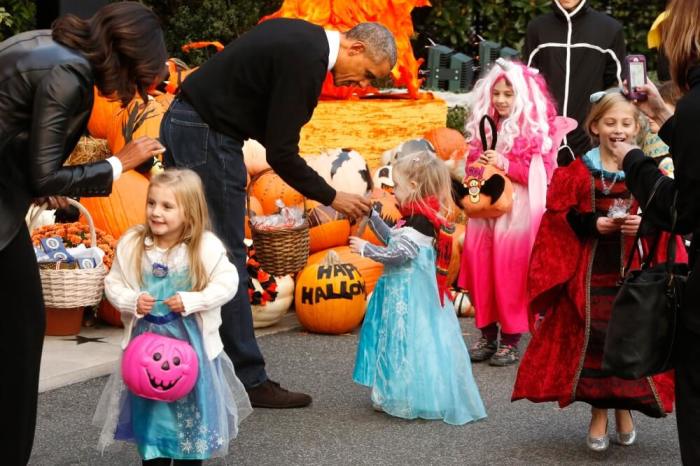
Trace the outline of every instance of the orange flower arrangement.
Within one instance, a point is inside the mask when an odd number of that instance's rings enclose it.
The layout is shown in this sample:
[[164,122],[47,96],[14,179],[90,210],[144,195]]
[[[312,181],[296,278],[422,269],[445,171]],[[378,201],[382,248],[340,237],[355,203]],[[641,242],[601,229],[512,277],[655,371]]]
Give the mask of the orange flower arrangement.
[[[40,240],[46,238],[58,236],[62,238],[66,248],[76,247],[81,244],[91,247],[89,226],[78,222],[72,223],[62,223],[43,226],[32,231],[32,241],[35,246],[40,246]],[[96,246],[103,250],[105,253],[103,260],[105,267],[109,270],[111,267],[114,255],[114,250],[116,246],[116,240],[110,235],[97,228],[96,229]]]

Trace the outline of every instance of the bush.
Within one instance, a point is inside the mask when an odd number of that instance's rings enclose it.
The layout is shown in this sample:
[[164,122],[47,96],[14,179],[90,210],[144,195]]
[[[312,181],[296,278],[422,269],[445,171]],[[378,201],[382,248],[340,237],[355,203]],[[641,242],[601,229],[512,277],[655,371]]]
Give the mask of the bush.
[[36,22],[35,23],[36,7],[35,2],[28,0],[4,0],[4,6],[0,8],[0,42],[11,36],[24,31],[34,29]]

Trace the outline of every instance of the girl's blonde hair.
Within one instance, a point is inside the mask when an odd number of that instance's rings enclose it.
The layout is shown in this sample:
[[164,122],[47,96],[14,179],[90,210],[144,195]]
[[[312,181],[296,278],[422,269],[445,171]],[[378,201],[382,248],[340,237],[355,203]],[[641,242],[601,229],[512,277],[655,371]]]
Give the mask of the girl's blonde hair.
[[676,83],[681,91],[685,93],[688,88],[688,71],[700,62],[700,3],[696,0],[672,0],[668,9],[668,16],[662,24],[662,47],[669,61],[669,68],[672,80]]
[[[209,278],[204,267],[201,256],[201,247],[203,235],[210,227],[209,215],[201,179],[194,171],[187,169],[178,169],[172,168],[158,174],[151,178],[149,190],[154,186],[169,188],[174,193],[176,200],[184,215],[184,227],[177,244],[183,243],[187,245],[189,264],[189,272],[193,291],[200,291],[206,287]],[[137,273],[139,282],[143,284],[143,280],[141,263],[147,247],[145,243],[146,238],[153,239],[154,235],[147,222],[138,227],[135,238]]]
[[600,145],[600,138],[592,132],[591,128],[592,124],[596,123],[609,111],[614,107],[618,105],[625,105],[629,107],[633,115],[638,128],[635,142],[640,146],[645,138],[642,130],[645,126],[644,117],[640,110],[617,89],[612,89],[607,91],[602,98],[596,102],[592,103],[584,124],[584,129],[588,134],[594,146]]
[[441,214],[447,214],[449,210],[449,201],[451,197],[451,181],[449,169],[442,160],[428,150],[423,150],[413,153],[404,155],[398,158],[392,166],[393,172],[399,176],[404,183],[414,183],[414,187],[403,202],[408,203],[424,203],[424,199],[433,196],[440,202]]

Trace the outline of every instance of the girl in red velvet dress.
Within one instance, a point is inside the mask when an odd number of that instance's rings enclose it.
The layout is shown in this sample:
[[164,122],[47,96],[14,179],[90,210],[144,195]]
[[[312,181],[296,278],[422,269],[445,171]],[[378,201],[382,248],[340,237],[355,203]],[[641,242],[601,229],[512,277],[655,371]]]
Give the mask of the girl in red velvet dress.
[[622,266],[633,243],[642,218],[633,214],[612,216],[611,206],[631,204],[631,196],[624,183],[624,172],[618,170],[610,149],[615,141],[634,142],[639,130],[639,112],[619,91],[591,95],[592,106],[585,127],[598,146],[568,166],[555,171],[547,196],[547,208],[535,241],[529,272],[529,311],[532,339],[520,365],[514,389],[513,400],[525,398],[535,402],[557,401],[562,408],[575,401],[583,401],[592,405],[592,416],[586,444],[594,451],[603,451],[609,446],[607,409],[615,409],[616,443],[630,446],[635,440],[636,434],[630,410],[636,410],[652,417],[662,417],[673,409],[673,375],[668,373],[637,380],[625,380],[606,375],[601,369],[604,342],[613,301],[617,290]]

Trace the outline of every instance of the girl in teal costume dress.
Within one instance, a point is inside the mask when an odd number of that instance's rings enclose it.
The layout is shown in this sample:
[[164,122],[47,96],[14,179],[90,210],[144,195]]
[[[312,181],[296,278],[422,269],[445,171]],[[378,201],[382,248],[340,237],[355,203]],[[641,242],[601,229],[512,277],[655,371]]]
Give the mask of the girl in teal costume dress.
[[361,331],[353,378],[356,383],[370,387],[374,407],[393,416],[409,419],[441,419],[446,423],[460,425],[486,417],[485,409],[472,375],[470,360],[452,304],[446,297],[445,274],[450,255],[452,227],[438,213],[448,198],[450,186],[449,173],[443,162],[427,151],[400,156],[393,168],[396,196],[405,217],[405,224],[392,230],[373,211],[368,222],[376,235],[386,243],[386,247],[375,246],[357,237],[351,237],[351,248],[356,252],[384,264],[384,270],[371,297]]
[[187,395],[173,402],[156,401],[138,396],[126,389],[119,369],[109,380],[98,405],[94,421],[103,428],[99,444],[104,447],[117,440],[134,442],[145,465],[193,464],[201,464],[202,460],[227,454],[229,441],[237,436],[239,422],[252,411],[244,387],[236,376],[230,360],[225,354],[217,331],[221,321],[220,306],[231,299],[237,290],[238,276],[235,268],[228,260],[222,242],[206,229],[207,222],[206,206],[198,176],[189,170],[169,170],[151,180],[148,193],[147,223],[126,233],[119,242],[114,263],[105,283],[107,297],[122,314],[125,330],[124,347],[138,335],[150,332],[189,342],[198,356],[199,371],[195,386]]

